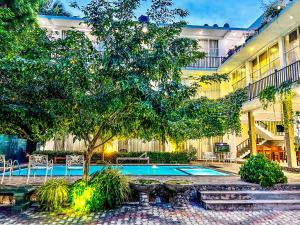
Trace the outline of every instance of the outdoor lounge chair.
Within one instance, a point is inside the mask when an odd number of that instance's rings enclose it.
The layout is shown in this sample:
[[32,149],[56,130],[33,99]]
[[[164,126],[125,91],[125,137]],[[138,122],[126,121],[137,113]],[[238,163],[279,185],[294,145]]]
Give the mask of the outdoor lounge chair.
[[213,154],[215,153],[212,152],[204,152],[203,154],[203,158],[206,162],[211,160],[211,162],[212,162],[218,158]]
[[116,163],[119,164],[119,161],[146,161],[148,165],[150,160],[150,159],[151,158],[147,157],[147,153],[143,153],[140,157],[119,157],[116,159]]
[[224,162],[230,162],[228,163],[236,162],[236,158],[231,155],[233,154],[230,153],[228,153],[224,155]]
[[70,177],[70,171],[73,170],[83,170],[84,162],[85,164],[84,157],[83,155],[67,155],[66,158],[66,176],[69,175]]
[[28,170],[27,179],[27,183],[28,185],[31,170],[33,170],[33,174],[34,178],[35,181],[36,171],[39,170],[45,170],[45,177],[44,182],[46,182],[49,170],[52,178],[53,166],[53,160],[48,160],[48,156],[46,155],[30,155],[29,158]]
[[11,159],[7,160],[5,159],[5,155],[0,155],[0,170],[2,170],[2,173],[1,184],[3,183],[5,174],[8,172],[9,174],[9,179],[11,178],[13,170],[15,165],[18,164],[19,168],[19,174],[20,172],[20,168],[19,164],[17,160],[12,161]]

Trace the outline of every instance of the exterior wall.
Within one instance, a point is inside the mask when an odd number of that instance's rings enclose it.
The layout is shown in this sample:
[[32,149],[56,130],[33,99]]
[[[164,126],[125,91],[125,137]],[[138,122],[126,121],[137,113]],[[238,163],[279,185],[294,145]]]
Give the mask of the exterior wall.
[[[256,46],[256,50],[249,54],[247,59],[240,62],[238,66],[233,70],[229,71],[231,80],[226,83],[211,85],[213,86],[203,85],[199,91],[196,97],[205,96],[214,99],[221,97],[239,88],[242,88],[255,81],[289,64],[300,59],[300,35],[299,24],[295,24],[294,28],[269,41],[268,45]],[[245,37],[248,31],[231,29],[227,30],[199,27],[188,27],[184,29],[182,36],[193,38],[199,41],[199,48],[206,51],[208,56],[216,57],[217,56],[225,56],[229,50],[244,43]],[[64,36],[64,30],[68,30],[72,27],[86,33],[94,42],[94,38],[90,36],[88,27],[78,24],[82,21],[78,19],[71,20],[52,18],[41,18],[40,21],[41,26],[47,29],[50,35],[55,38]],[[122,149],[127,149],[130,151],[174,151],[174,146],[170,143],[163,145],[157,141],[145,142],[134,139],[132,140],[117,140],[110,144],[109,149],[116,151]],[[182,147],[184,149],[196,149],[198,158],[202,158],[203,152],[212,151],[214,143],[220,141],[220,138],[205,138],[200,140],[190,140],[185,142]],[[84,148],[84,143],[78,142],[73,143],[72,137],[67,137],[64,142],[60,141],[53,141],[46,144],[45,149],[52,149],[57,150],[63,148],[67,150],[78,150]],[[248,128],[243,124],[241,136],[233,135],[229,135],[222,138],[224,142],[230,144],[233,154],[235,154],[236,146],[248,138]],[[218,68],[198,68],[194,70],[184,70],[183,72],[185,77],[207,75],[218,72]],[[184,79],[185,84],[191,83],[193,80]],[[253,62],[256,58],[258,65],[256,69]],[[217,44],[209,44],[210,40],[217,41]],[[208,40],[206,45],[204,40]]]

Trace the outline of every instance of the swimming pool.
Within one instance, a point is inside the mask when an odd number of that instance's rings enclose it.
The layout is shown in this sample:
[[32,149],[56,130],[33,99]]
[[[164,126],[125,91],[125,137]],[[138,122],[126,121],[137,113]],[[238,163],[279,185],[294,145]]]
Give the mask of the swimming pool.
[[[151,165],[126,165],[120,166],[114,165],[116,166],[110,166],[114,168],[119,168],[122,174],[126,175],[141,176],[181,176],[198,175],[207,176],[226,176],[227,174],[211,169],[198,166],[193,166],[171,165],[159,165],[155,166]],[[63,165],[54,165],[53,170],[53,176],[65,176],[66,171],[66,167]],[[13,171],[13,176],[27,176],[28,168],[23,168],[19,171],[17,170]],[[89,173],[91,174],[97,171],[104,169],[109,166],[92,165],[91,164]],[[80,170],[71,170],[70,173],[71,176],[82,176],[83,170],[79,169]],[[45,170],[36,170],[36,176],[45,176]],[[31,175],[33,172],[31,169]]]

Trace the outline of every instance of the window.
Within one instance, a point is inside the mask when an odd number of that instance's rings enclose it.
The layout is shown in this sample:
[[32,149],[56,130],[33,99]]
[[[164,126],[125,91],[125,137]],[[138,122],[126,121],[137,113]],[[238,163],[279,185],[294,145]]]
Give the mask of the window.
[[241,89],[239,88],[244,88],[246,85],[246,68],[244,64],[243,66],[242,66],[231,73],[232,79],[232,85],[234,90]]
[[269,68],[270,66],[270,72],[272,72],[276,69],[279,69],[280,68],[279,51],[279,46],[280,45],[276,44],[274,45],[270,48],[269,49],[269,57],[270,63]]
[[260,77],[265,77],[267,74],[269,69],[268,64],[268,56],[267,51],[265,52],[259,56],[260,73]]
[[285,41],[286,55],[287,64],[291,64],[299,60],[300,58],[300,52],[299,31],[297,30],[295,30],[293,31],[285,37]]
[[198,45],[200,50],[206,53],[208,57],[218,57],[219,55],[218,40],[201,39],[199,40],[198,41]]

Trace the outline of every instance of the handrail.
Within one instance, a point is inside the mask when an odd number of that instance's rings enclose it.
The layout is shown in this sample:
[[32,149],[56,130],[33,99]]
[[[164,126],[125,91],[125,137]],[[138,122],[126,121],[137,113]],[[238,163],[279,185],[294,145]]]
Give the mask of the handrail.
[[224,58],[225,57],[215,57],[209,56],[198,60],[187,67],[188,68],[202,68],[215,69],[219,67],[221,65]]
[[271,87],[271,86],[278,87],[284,83],[284,82],[291,81],[289,82],[294,83],[299,80],[300,80],[300,60],[296,62],[279,70],[275,70],[275,72],[251,84],[247,87],[248,100],[250,101],[258,97],[261,92],[266,88]]

